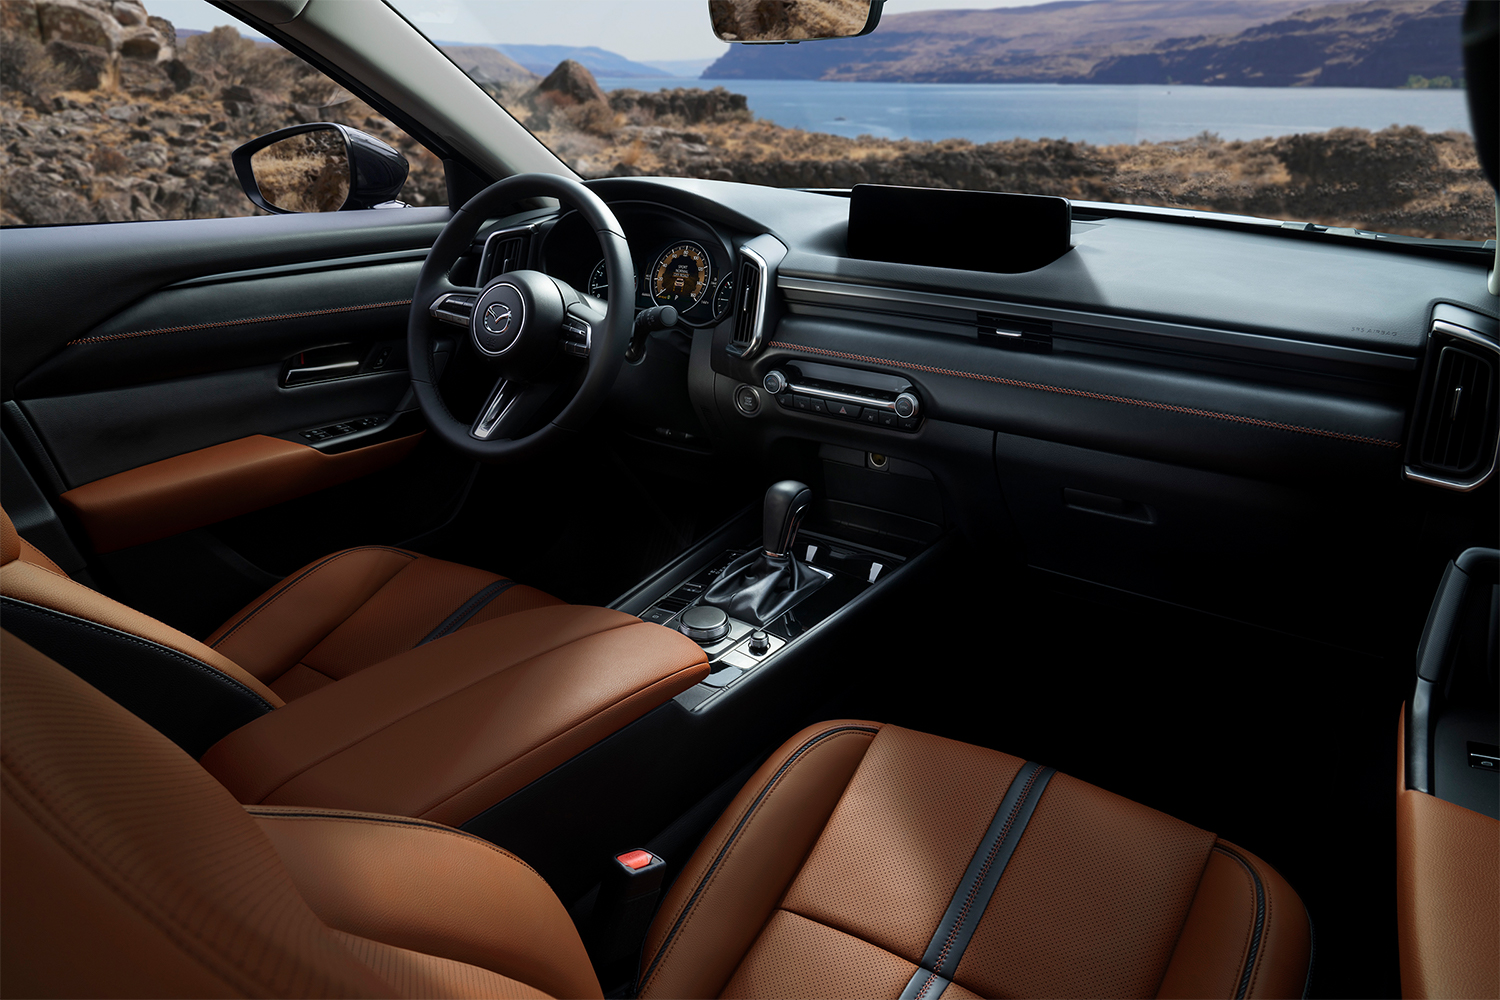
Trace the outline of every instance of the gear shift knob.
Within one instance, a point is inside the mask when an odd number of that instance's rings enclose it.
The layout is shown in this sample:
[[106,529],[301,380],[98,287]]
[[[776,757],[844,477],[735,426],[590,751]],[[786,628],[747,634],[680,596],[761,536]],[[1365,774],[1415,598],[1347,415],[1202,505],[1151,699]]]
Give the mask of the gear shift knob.
[[802,518],[811,502],[812,494],[809,486],[794,480],[785,480],[773,484],[765,494],[763,510],[763,538],[765,552],[769,555],[780,557],[789,553]]

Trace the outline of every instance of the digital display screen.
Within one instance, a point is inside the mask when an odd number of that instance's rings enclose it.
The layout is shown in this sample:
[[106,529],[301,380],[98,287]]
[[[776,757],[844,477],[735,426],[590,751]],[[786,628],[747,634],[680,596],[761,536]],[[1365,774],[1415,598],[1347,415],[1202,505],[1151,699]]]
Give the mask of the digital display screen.
[[1071,204],[1066,198],[993,192],[881,185],[857,185],[852,189],[847,244],[848,256],[861,259],[1000,273],[1018,273],[1044,267],[1071,249]]

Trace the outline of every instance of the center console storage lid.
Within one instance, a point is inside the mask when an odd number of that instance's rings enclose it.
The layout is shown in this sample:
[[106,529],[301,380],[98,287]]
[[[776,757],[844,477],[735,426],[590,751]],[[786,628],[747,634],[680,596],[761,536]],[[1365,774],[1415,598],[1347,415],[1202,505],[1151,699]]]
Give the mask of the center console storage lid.
[[306,696],[231,733],[208,750],[200,762],[243,803],[311,806],[390,813],[459,825],[693,685],[709,674],[705,652],[683,635],[617,611],[585,606],[552,606],[512,614],[425,644]]

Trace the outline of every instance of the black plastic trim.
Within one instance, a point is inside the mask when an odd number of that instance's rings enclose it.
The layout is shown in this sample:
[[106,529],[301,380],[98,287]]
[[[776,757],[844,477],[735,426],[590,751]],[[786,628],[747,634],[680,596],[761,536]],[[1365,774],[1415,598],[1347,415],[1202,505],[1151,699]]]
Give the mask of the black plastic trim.
[[229,733],[275,709],[257,693],[208,664],[158,643],[80,618],[5,596],[3,602],[6,629],[54,660],[165,735],[196,759]]

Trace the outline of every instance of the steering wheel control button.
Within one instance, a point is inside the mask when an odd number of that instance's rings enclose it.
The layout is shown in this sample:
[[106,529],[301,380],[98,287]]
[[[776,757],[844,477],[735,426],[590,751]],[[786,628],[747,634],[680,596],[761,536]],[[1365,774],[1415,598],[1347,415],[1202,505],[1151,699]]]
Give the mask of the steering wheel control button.
[[720,608],[708,605],[697,605],[684,611],[678,621],[678,627],[681,632],[701,644],[711,644],[721,640],[730,633],[730,622],[728,614]]
[[746,416],[753,416],[759,413],[761,408],[761,401],[759,392],[751,385],[741,385],[735,390],[734,401],[737,410]]
[[766,391],[773,395],[777,395],[783,392],[786,388],[788,384],[787,380],[781,372],[773,370],[767,373],[764,377],[762,384]]
[[903,392],[898,394],[894,402],[895,413],[900,418],[904,419],[915,417],[921,408],[918,398],[910,392]]
[[497,357],[509,351],[519,339],[525,325],[526,309],[524,297],[517,286],[508,282],[498,282],[485,291],[480,297],[475,307],[471,327],[475,346],[485,355]]

